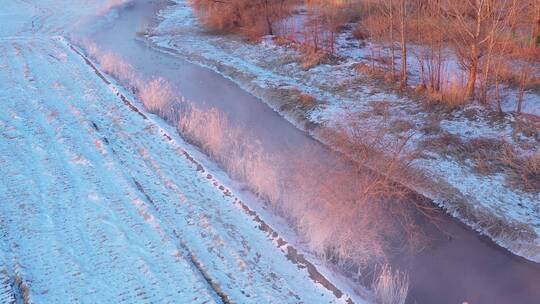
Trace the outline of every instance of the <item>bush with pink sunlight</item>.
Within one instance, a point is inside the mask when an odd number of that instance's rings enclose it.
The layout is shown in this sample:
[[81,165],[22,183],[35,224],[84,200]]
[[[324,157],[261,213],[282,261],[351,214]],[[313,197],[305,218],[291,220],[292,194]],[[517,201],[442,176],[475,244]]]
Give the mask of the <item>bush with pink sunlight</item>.
[[407,274],[396,270],[394,271],[390,266],[385,264],[378,275],[373,284],[373,289],[377,303],[380,304],[404,304],[408,293],[409,285],[409,279]]
[[166,116],[170,112],[172,104],[176,99],[176,94],[173,88],[165,79],[161,78],[155,78],[141,86],[139,86],[138,95],[139,99],[143,102],[144,106],[151,112],[155,113],[159,115]]
[[[95,49],[87,49],[106,72],[117,78],[124,85],[132,88],[147,110],[157,114],[176,127],[181,136],[211,157],[229,174],[256,194],[277,213],[284,217],[306,242],[311,250],[346,273],[356,278],[364,277],[361,271],[387,262],[389,255],[402,247],[413,250],[419,242],[420,234],[415,229],[415,209],[407,205],[403,190],[390,182],[392,176],[372,174],[363,169],[362,165],[367,153],[361,153],[360,145],[354,147],[359,158],[355,163],[335,153],[322,149],[314,144],[296,147],[294,151],[285,149],[269,154],[261,142],[247,127],[234,122],[216,108],[202,109],[190,102],[178,99],[177,90],[163,78],[141,79],[130,65],[115,56]],[[375,142],[383,142],[384,133],[367,137],[365,132],[357,132],[364,143],[369,139]],[[388,165],[387,175],[397,175],[402,173],[399,166]],[[345,142],[345,135],[338,133],[333,135],[336,143]]]
[[81,42],[88,55],[96,61],[104,72],[112,76],[122,83],[122,84],[135,91],[143,86],[145,81],[142,78],[129,63],[119,56],[111,52],[102,50],[93,42],[85,40]]
[[243,129],[232,125],[225,116],[217,108],[212,108],[206,111],[201,110],[190,104],[182,106],[183,110],[178,112],[177,127],[181,135],[187,140],[200,148],[223,166],[229,174],[238,179],[249,184],[251,190],[267,201],[279,201],[278,177],[276,171],[277,162],[264,152],[258,140],[249,140],[253,137]]
[[97,47],[95,43],[87,41],[82,42],[88,54],[99,63],[100,67],[103,71],[117,79],[121,84],[131,89],[149,111],[170,119],[173,104],[176,99],[176,93],[173,87],[163,78],[155,78],[147,80],[137,73],[131,64],[127,63],[123,58],[111,52],[103,51]]
[[[359,173],[360,169],[357,164],[338,157],[333,154],[325,155],[313,146],[300,147],[294,151],[283,150],[279,153],[268,154],[254,135],[249,132],[248,128],[232,124],[224,114],[215,108],[205,111],[189,105],[188,109],[178,114],[177,126],[181,135],[213,158],[230,174],[236,179],[244,183],[279,214],[286,218],[307,242],[311,249],[322,257],[346,271],[368,267],[387,261],[388,255],[400,246],[406,246],[408,250],[414,250],[421,241],[421,236],[414,224],[415,210],[405,204],[404,189],[391,184],[386,176]],[[399,170],[392,171],[389,166],[388,174],[397,174]]]

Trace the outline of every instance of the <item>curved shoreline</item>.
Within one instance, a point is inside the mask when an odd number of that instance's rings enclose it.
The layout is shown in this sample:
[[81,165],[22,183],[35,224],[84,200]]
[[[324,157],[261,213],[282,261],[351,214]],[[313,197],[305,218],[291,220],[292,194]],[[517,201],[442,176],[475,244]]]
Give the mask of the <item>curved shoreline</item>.
[[[421,185],[413,184],[406,180],[397,180],[396,182],[403,185],[412,191],[431,201],[434,205],[443,210],[447,214],[461,221],[474,231],[482,235],[486,235],[498,245],[516,255],[540,264],[540,237],[537,232],[521,223],[502,217],[483,207],[475,198],[465,194],[444,180],[424,170],[416,168],[420,174],[430,177],[423,179]],[[235,83],[244,90],[254,95],[274,111],[299,129],[332,150],[347,154],[347,152],[338,149],[327,142],[320,136],[321,132],[333,129],[324,125],[315,125],[308,117],[309,113],[297,107],[290,107],[288,103],[279,97],[289,95],[291,88],[273,88],[259,86],[251,80],[258,76],[236,67],[232,64],[223,62],[216,58],[212,59],[198,54],[194,51],[187,54],[182,53],[180,49],[176,49],[172,46],[166,46],[164,41],[156,42],[154,37],[140,38],[147,42],[155,49],[161,52],[178,57],[191,63],[210,69]],[[371,169],[378,171],[374,165]]]
[[[270,106],[269,108],[273,108],[268,102],[266,99],[262,98],[262,101],[266,103],[266,104]],[[185,75],[179,74],[170,74],[173,75],[178,75],[181,79],[183,75],[185,78]],[[282,118],[283,117],[283,113],[279,113],[279,111],[275,111],[275,108],[274,111],[274,112],[278,112],[278,116],[279,114]],[[175,57],[181,57],[182,59],[183,62],[186,58],[182,58],[185,56],[181,56],[175,55]],[[232,77],[227,77],[225,74],[225,78],[229,80],[233,80]],[[169,59],[163,60],[166,62],[171,62],[173,61]],[[511,260],[515,258],[516,257],[511,256],[507,257]],[[200,63],[196,64],[196,65],[200,67],[201,65]],[[238,85],[239,83],[236,81],[232,81]],[[219,74],[223,76],[224,76],[223,73],[216,73]],[[261,98],[260,98],[256,101],[260,102],[261,100]],[[217,71],[216,70],[212,68],[210,69],[215,71],[213,72]],[[244,90],[249,92],[251,90],[245,90],[245,87]],[[159,57],[159,54],[154,55]],[[477,235],[476,233],[470,233],[472,234]],[[291,121],[291,119],[287,119],[287,120]],[[504,254],[507,254],[505,250]],[[242,88],[243,88],[241,84],[240,86]],[[151,54],[152,54],[152,52],[148,53]],[[159,76],[159,74],[155,75],[158,76]],[[146,43],[145,43],[146,45],[148,44]],[[312,139],[314,138],[312,137],[311,137]]]

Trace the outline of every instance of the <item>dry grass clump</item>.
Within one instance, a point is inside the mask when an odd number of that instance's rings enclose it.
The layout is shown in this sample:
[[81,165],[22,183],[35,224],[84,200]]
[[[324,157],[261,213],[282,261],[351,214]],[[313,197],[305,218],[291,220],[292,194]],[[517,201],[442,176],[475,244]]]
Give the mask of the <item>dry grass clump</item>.
[[300,103],[303,108],[311,108],[315,105],[317,101],[316,98],[309,94],[305,93],[301,93],[299,97],[299,99]]
[[540,142],[540,118],[532,118],[528,117],[530,118],[520,119],[516,120],[516,123],[514,129],[514,137],[519,136],[524,136],[528,138],[534,139],[536,142]]
[[368,76],[372,79],[374,79],[380,81],[387,81],[388,79],[386,75],[388,75],[388,72],[383,68],[374,64],[358,63],[353,65],[356,72],[364,76]]
[[279,164],[279,157],[274,157],[264,152],[260,142],[256,139],[245,129],[234,125],[216,107],[208,110],[201,110],[191,103],[179,108],[177,123],[177,129],[186,140],[199,147],[225,168],[227,172],[237,179],[245,183],[255,193],[264,200],[275,202],[282,202],[279,185],[281,178]]
[[464,140],[456,135],[445,132],[435,137],[425,140],[422,145],[425,148],[439,152],[445,155],[451,156],[464,163],[470,159],[473,169],[480,174],[487,175],[504,172],[505,165],[501,160],[501,156],[506,154],[512,148],[504,140],[491,138],[476,138],[468,140]]
[[330,54],[322,50],[318,50],[313,48],[307,47],[303,47],[302,50],[301,65],[303,69],[308,70],[318,65],[332,62],[332,58]]
[[532,155],[521,157],[513,157],[506,160],[507,164],[511,169],[508,173],[506,180],[508,184],[521,189],[526,192],[535,193],[540,193],[540,151],[539,151]]
[[443,105],[451,109],[455,109],[464,106],[468,101],[468,100],[465,94],[465,89],[464,85],[459,82],[453,81],[447,84],[443,89],[439,90],[433,90],[432,88],[428,88],[424,91],[427,95],[428,102],[433,103],[438,103]]
[[439,135],[435,137],[425,139],[421,144],[421,147],[427,149],[439,152],[442,152],[443,155],[458,156],[460,152],[459,148],[462,144],[461,138],[453,134],[446,132],[444,132]]
[[[505,156],[509,154],[515,155],[510,145],[505,141],[500,139],[479,137],[481,138],[475,138],[462,142],[462,152],[463,156],[472,160],[474,170],[479,173],[485,175],[489,175],[506,171],[505,170],[507,165],[504,160]],[[513,159],[516,156],[512,156]]]
[[287,90],[287,95],[284,97],[291,97],[291,96],[298,102],[298,106],[304,110],[305,111],[307,111],[313,108],[317,103],[317,99],[312,95],[308,93],[304,92],[299,89],[295,87],[288,91]]
[[501,173],[505,175],[507,184],[512,187],[520,189],[523,191],[533,193],[540,193],[540,150],[531,155],[525,155],[518,153],[514,147],[509,143],[502,139],[482,138],[476,138],[463,142],[463,155],[473,160],[473,167],[476,172],[486,175]]
[[470,162],[473,170],[479,174],[486,175],[503,174],[508,185],[526,192],[533,193],[540,193],[540,151],[530,155],[525,155],[521,154],[509,143],[503,139],[495,138],[485,138],[483,137],[464,140],[458,136],[445,132],[438,136],[425,140],[422,144],[423,147],[453,157],[463,163]]
[[401,119],[397,119],[393,121],[392,120],[390,130],[394,133],[401,133],[410,131],[414,126],[414,124],[407,120]]
[[442,131],[441,124],[441,119],[439,116],[435,115],[430,115],[425,121],[421,128],[421,131],[428,135],[433,135],[441,132]]
[[369,37],[369,33],[365,30],[364,26],[360,25],[357,25],[353,31],[353,37],[354,37],[358,40],[363,41],[368,39]]
[[389,265],[385,264],[382,267],[372,286],[375,296],[375,298],[378,304],[404,304],[407,297],[409,286],[409,278],[407,274],[398,270],[393,270]]
[[277,36],[272,39],[273,43],[279,46],[291,46],[294,42],[287,38],[282,36]]
[[380,116],[386,117],[389,116],[391,103],[387,101],[376,101],[378,102],[374,102],[371,104],[373,112],[377,115]]
[[137,96],[149,111],[165,117],[166,118],[171,118],[172,106],[176,100],[176,93],[173,87],[169,82],[162,78],[145,79],[135,71],[132,65],[119,56],[111,52],[104,51],[98,48],[96,44],[88,41],[83,41],[87,52],[93,58],[99,63],[101,69],[106,73],[114,77],[126,87],[130,88],[133,93]]

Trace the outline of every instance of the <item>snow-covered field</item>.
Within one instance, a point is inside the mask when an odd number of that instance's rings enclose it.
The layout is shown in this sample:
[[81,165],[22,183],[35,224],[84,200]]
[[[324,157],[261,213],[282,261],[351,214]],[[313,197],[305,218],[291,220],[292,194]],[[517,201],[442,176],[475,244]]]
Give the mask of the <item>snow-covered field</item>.
[[1,0],[0,4],[2,8],[0,12],[1,27],[0,28],[0,36],[4,37],[15,36],[45,35],[58,34],[65,34],[79,27],[88,25],[87,23],[91,21],[92,25],[96,25],[96,21],[93,17],[114,13],[112,10],[117,7],[128,4],[130,0],[79,0],[75,1],[65,0],[44,0],[40,1],[10,0]]
[[77,22],[98,14],[126,1],[2,1],[0,28],[0,222],[0,303],[204,303],[344,303],[348,298],[323,277],[260,219],[185,150],[185,142],[167,130],[162,121],[144,111],[129,94],[123,93],[62,37]]
[[[361,118],[359,122],[365,129],[376,128],[382,125],[392,127],[408,122],[405,128],[399,128],[390,135],[398,138],[413,134],[408,144],[409,151],[416,150],[443,133],[453,135],[463,140],[476,139],[498,140],[503,139],[513,145],[524,154],[538,153],[540,131],[526,121],[516,122],[521,118],[511,115],[501,120],[493,120],[478,106],[472,105],[464,109],[440,116],[436,113],[429,113],[417,102],[379,88],[357,73],[354,66],[362,61],[360,57],[346,54],[345,47],[340,51],[344,58],[339,63],[332,65],[323,64],[308,70],[303,69],[298,61],[300,54],[289,48],[277,45],[269,39],[259,44],[249,44],[234,36],[210,35],[202,29],[187,1],[175,0],[176,4],[161,11],[162,21],[158,26],[150,31],[148,37],[157,48],[210,68],[237,82],[240,86],[262,99],[292,122],[301,127],[308,122],[331,128],[351,114]],[[540,193],[526,192],[514,187],[509,187],[501,174],[482,174],[475,172],[470,161],[462,161],[450,155],[444,155],[437,151],[427,150],[412,165],[432,182],[427,185],[408,185],[426,196],[475,229],[489,236],[501,245],[518,254],[534,261],[540,261]],[[309,111],[290,103],[296,91],[307,93],[319,101]],[[526,104],[527,113],[538,113],[538,96],[528,92]],[[430,134],[434,120],[438,121],[436,135]],[[528,132],[515,126],[522,124],[529,126]],[[385,116],[377,113],[379,107],[386,108]],[[349,43],[346,37],[340,37],[340,44]]]

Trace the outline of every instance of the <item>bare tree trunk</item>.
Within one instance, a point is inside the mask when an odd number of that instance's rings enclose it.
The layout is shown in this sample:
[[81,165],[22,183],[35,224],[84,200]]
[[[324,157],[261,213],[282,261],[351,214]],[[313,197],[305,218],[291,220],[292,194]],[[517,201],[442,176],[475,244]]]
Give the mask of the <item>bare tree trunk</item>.
[[[443,55],[442,51],[443,47],[443,38],[440,32],[435,35],[436,43],[436,68],[435,81],[431,84],[438,93],[441,89],[441,79],[443,59]],[[436,0],[434,5],[431,9],[435,11],[431,14],[435,14],[437,19],[440,20],[442,14],[440,6],[440,0]]]
[[438,36],[437,47],[437,63],[436,61],[437,69],[436,74],[435,89],[437,92],[441,90],[441,78],[443,61],[442,46],[442,38]]
[[472,43],[470,47],[470,58],[468,78],[468,82],[467,82],[465,98],[470,99],[474,98],[474,94],[476,85],[477,76],[479,61],[479,53],[478,46],[482,28],[482,19],[483,21],[482,13],[484,2],[483,0],[476,0],[477,3],[476,8],[476,27]]
[[394,9],[393,0],[390,0],[390,28],[391,58],[391,73],[393,79],[395,76],[395,59],[394,38]]
[[529,81],[530,74],[529,67],[525,65],[522,69],[520,77],[520,82],[518,94],[517,99],[517,107],[516,111],[519,115],[522,111],[522,105],[524,100],[525,90]]
[[371,56],[371,72],[375,71],[375,51],[373,47],[374,46],[370,46]]
[[498,71],[498,67],[495,73],[495,97],[497,101],[497,107],[499,114],[503,115],[502,102],[502,98],[500,94],[499,78]]
[[400,12],[401,34],[401,83],[402,87],[408,86],[407,85],[407,47],[406,42],[407,44],[406,37],[406,0],[400,0]]
[[491,33],[490,34],[489,45],[487,54],[484,67],[483,84],[482,82],[480,101],[485,104],[487,103],[488,96],[488,91],[490,86],[490,82],[489,75],[491,71],[492,59],[493,54],[493,50],[495,46],[495,36],[496,30],[497,29],[493,28]]
[[273,22],[272,22],[270,14],[272,13],[270,8],[269,5],[269,1],[271,0],[265,0],[264,3],[265,14],[267,27],[267,34],[269,35],[273,35]]
[[465,97],[467,99],[471,99],[475,96],[474,95],[476,84],[477,74],[478,68],[477,47],[478,46],[475,45],[471,46],[471,61],[469,66],[468,81],[467,81]]
[[533,43],[535,47],[540,48],[540,0],[536,0],[535,8],[536,12],[536,23],[535,27],[533,40],[532,43]]

